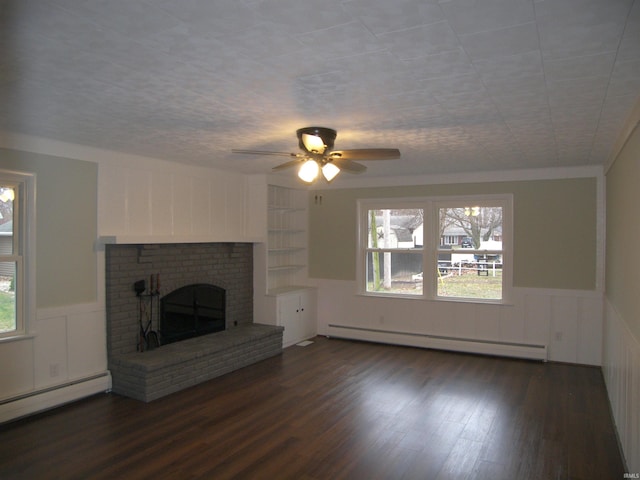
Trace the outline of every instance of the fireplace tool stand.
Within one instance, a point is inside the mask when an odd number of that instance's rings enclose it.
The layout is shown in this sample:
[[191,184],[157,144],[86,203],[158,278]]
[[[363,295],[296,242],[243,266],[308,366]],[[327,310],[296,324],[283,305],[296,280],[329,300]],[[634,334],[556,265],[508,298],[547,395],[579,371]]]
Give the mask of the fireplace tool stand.
[[[153,330],[154,316],[154,303],[157,303],[156,316],[159,314],[159,300],[160,296],[159,287],[159,275],[151,275],[150,289],[149,293],[144,293],[146,289],[145,280],[140,280],[134,284],[134,289],[139,301],[139,325],[140,331],[136,349],[140,352],[147,350],[152,350],[160,346],[160,339],[157,331]],[[159,321],[156,317],[156,328],[159,324]],[[144,325],[146,319],[146,327]]]

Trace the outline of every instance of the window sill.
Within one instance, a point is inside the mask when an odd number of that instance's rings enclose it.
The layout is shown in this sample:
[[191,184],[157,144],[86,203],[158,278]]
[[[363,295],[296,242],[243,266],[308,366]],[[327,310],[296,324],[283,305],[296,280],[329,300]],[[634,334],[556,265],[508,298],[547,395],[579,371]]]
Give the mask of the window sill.
[[437,302],[462,303],[465,304],[490,305],[503,306],[514,306],[514,303],[503,300],[497,300],[485,299],[487,300],[472,298],[454,298],[438,297],[430,300]]
[[35,338],[35,334],[17,334],[10,336],[0,337],[0,344],[4,343],[8,343],[17,341],[28,340]]
[[373,292],[359,292],[355,295],[360,296],[374,298],[400,299],[421,300],[429,300],[422,294],[419,295],[403,294],[377,293]]
[[509,307],[513,307],[515,303],[501,300],[486,300],[470,298],[446,298],[440,297],[434,298],[430,298],[423,295],[382,294],[367,292],[358,292],[356,296],[372,298],[381,298],[393,300],[419,300],[429,302],[440,302],[461,304],[491,305]]

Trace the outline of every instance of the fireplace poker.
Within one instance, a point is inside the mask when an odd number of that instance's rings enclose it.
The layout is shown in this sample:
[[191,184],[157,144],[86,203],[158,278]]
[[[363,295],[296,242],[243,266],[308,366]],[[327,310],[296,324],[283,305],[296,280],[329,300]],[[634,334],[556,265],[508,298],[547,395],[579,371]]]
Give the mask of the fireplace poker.
[[145,330],[143,326],[144,298],[139,294],[139,325],[140,329],[138,345],[138,351],[143,353],[146,340]]
[[155,276],[151,275],[151,287],[149,295],[150,310],[149,315],[148,322],[147,326],[145,330],[146,334],[146,345],[149,350],[159,347],[159,341],[157,333],[153,329],[153,307],[154,299],[159,293],[157,289],[158,287],[158,282],[156,279],[155,290],[154,289],[154,277]]

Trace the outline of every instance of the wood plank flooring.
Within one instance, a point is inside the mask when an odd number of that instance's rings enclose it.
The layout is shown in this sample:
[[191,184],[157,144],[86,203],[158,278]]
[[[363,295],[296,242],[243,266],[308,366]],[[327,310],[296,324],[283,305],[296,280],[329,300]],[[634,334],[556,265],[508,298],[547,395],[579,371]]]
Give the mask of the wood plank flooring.
[[624,469],[611,421],[603,379],[598,368],[487,357],[322,338],[318,337],[311,346],[287,348],[282,355],[147,404],[111,394],[102,394],[45,413],[0,426],[0,479],[139,479],[227,479],[510,479],[623,479]]

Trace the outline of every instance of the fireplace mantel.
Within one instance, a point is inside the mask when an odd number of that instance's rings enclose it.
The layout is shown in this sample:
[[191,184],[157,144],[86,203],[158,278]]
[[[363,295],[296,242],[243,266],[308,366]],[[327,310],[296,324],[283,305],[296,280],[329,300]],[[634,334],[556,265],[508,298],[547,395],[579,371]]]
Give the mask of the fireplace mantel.
[[245,237],[241,238],[233,237],[226,237],[207,235],[128,235],[101,235],[98,239],[98,245],[105,245],[109,244],[122,245],[151,244],[167,244],[190,243],[262,243],[266,240],[261,237]]

